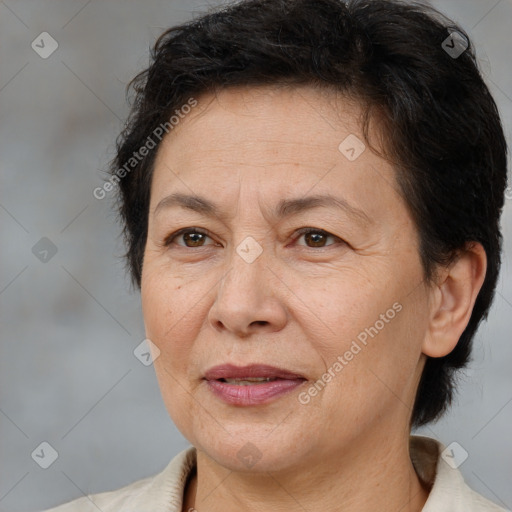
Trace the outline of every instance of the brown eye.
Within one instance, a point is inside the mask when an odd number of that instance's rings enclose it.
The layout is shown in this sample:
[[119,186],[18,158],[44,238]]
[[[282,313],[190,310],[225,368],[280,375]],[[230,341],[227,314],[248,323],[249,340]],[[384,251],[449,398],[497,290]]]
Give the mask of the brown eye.
[[304,240],[306,241],[306,246],[312,248],[322,248],[332,244],[325,245],[326,240],[330,237],[337,240],[342,241],[341,239],[323,230],[312,228],[305,228],[298,231],[300,235],[298,239],[304,236]]
[[165,246],[171,245],[176,239],[181,240],[185,243],[182,244],[178,243],[177,245],[190,248],[202,247],[206,238],[210,238],[207,233],[202,230],[195,228],[186,228],[178,231],[168,236],[165,240]]
[[185,242],[185,245],[194,247],[201,246],[204,242],[204,240],[206,236],[202,233],[199,233],[196,232],[192,233],[186,233],[182,235]]

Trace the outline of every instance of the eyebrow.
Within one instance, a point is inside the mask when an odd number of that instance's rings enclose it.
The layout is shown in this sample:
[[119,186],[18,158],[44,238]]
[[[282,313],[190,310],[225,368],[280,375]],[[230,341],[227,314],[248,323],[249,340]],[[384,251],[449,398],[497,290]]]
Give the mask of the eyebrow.
[[[284,199],[279,202],[272,213],[274,218],[279,219],[286,218],[316,208],[324,207],[340,209],[356,220],[365,225],[372,224],[372,219],[362,210],[350,204],[343,198],[333,196],[329,194],[324,194],[298,198]],[[189,195],[176,192],[162,199],[154,209],[155,216],[162,210],[175,207],[179,207],[190,210],[206,216],[222,218],[223,216],[220,208],[213,202],[203,197],[196,195]]]

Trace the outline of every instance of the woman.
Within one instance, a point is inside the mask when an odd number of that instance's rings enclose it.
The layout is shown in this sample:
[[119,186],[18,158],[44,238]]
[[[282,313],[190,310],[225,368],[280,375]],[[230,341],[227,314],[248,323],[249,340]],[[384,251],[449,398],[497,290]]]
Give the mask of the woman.
[[469,488],[450,458],[458,456],[433,439],[410,435],[411,428],[437,420],[451,403],[454,372],[467,363],[475,330],[491,306],[500,266],[501,236],[499,225],[506,184],[506,145],[497,109],[478,71],[467,34],[429,7],[384,0],[251,0],[233,4],[163,33],[155,46],[151,66],[133,80],[137,100],[119,143],[108,186],[119,185],[119,206],[128,248],[127,259],[134,284],[140,288],[145,326],[163,399],[173,421],[193,446],[174,457],[162,472],[117,490],[75,500],[52,511],[257,511],[504,511]]

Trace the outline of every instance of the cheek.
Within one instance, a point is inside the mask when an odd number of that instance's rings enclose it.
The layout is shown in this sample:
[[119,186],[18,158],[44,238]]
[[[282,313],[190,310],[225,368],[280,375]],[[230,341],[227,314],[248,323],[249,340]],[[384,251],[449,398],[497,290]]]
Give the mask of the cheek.
[[[414,302],[409,297],[407,301],[395,302],[396,310],[392,308],[387,310],[389,315],[384,314],[383,320],[374,321],[360,333],[364,334],[355,340],[363,350],[357,355],[359,367],[354,369],[354,374],[361,378],[359,382],[352,383],[364,392],[368,392],[382,400],[404,404],[408,402],[413,392],[415,375],[421,355],[421,346],[426,325],[425,320],[418,312]],[[365,344],[359,343],[359,339],[363,339]]]
[[159,264],[158,259],[152,258],[145,262],[141,282],[141,296],[143,316],[147,327],[152,329],[156,328],[160,329],[165,328],[170,329],[180,318],[184,317],[193,304],[191,300],[190,288],[184,283],[183,279],[173,274],[163,265]]
[[335,349],[333,345],[325,360],[327,372],[335,376],[326,378],[331,380],[310,402],[311,414],[317,414],[321,417],[326,429],[336,435],[351,437],[354,433],[352,425],[357,424],[359,431],[363,431],[382,419],[391,417],[398,418],[408,413],[414,389],[413,380],[420,350],[414,346],[413,340],[406,339],[408,331],[405,309],[403,309],[380,330],[381,325],[374,320],[366,327],[358,331],[355,336],[348,336],[339,339]]
[[194,331],[194,326],[190,323],[194,317],[192,307],[194,302],[190,303],[190,295],[184,292],[183,287],[179,280],[165,278],[163,273],[152,273],[148,271],[143,277],[141,285],[141,296],[143,317],[147,336],[161,350],[161,360],[168,360],[170,355],[179,356],[186,347],[190,346],[191,337]]
[[[303,305],[297,311],[298,315],[297,320],[308,335],[309,339],[313,341],[317,350],[322,352],[331,359],[335,359],[339,355],[350,349],[351,342],[358,339],[363,342],[376,332],[373,326],[378,321],[377,331],[385,330],[393,321],[393,317],[399,314],[392,308],[396,298],[393,294],[393,288],[385,284],[381,286],[376,279],[372,279],[352,271],[348,270],[339,273],[336,279],[324,280],[320,289],[317,283],[307,280],[302,282],[301,289],[294,288],[294,293],[301,298]],[[384,324],[379,315],[388,313],[385,319],[388,323]]]
[[308,336],[323,361],[325,378],[330,380],[325,389],[325,400],[343,404],[343,415],[350,411],[357,417],[368,416],[369,410],[380,410],[383,402],[406,396],[421,353],[421,345],[426,326],[426,319],[420,288],[414,294],[407,290],[401,290],[396,281],[378,285],[374,282],[365,287],[362,282],[356,286],[347,279],[323,288],[323,294],[314,294],[307,303],[316,314],[316,325],[320,329],[311,329],[302,323],[304,330],[309,329]]
[[154,362],[154,368],[163,400],[170,417],[182,433],[186,432],[192,420],[190,416],[189,397],[184,390],[188,388],[191,356],[191,351],[196,333],[197,326],[190,324],[194,314],[187,314],[196,300],[191,303],[189,294],[185,293],[185,286],[177,279],[171,279],[162,272],[158,271],[152,272],[148,265],[143,276],[141,287],[141,299],[146,335],[160,350],[160,355]]

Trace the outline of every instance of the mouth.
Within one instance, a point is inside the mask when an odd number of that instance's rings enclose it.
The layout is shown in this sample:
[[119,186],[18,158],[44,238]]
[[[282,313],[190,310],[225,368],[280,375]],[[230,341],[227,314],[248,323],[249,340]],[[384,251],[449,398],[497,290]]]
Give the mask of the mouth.
[[306,380],[303,375],[282,368],[261,364],[253,364],[242,367],[230,364],[225,364],[212,367],[206,371],[204,377],[207,381],[215,380],[230,381],[234,383],[246,382],[249,383],[266,382],[280,379],[283,380],[292,380],[301,379]]
[[228,364],[213,367],[206,372],[204,378],[210,390],[223,401],[229,404],[243,406],[264,404],[273,401],[296,388],[307,380],[303,375],[287,370],[267,365],[252,365],[241,367]]
[[276,378],[266,378],[260,377],[262,378],[247,378],[243,379],[237,378],[232,378],[224,379],[226,378],[216,379],[220,382],[225,382],[229,384],[238,385],[242,386],[255,385],[267,382],[273,382],[277,380],[283,380]]

